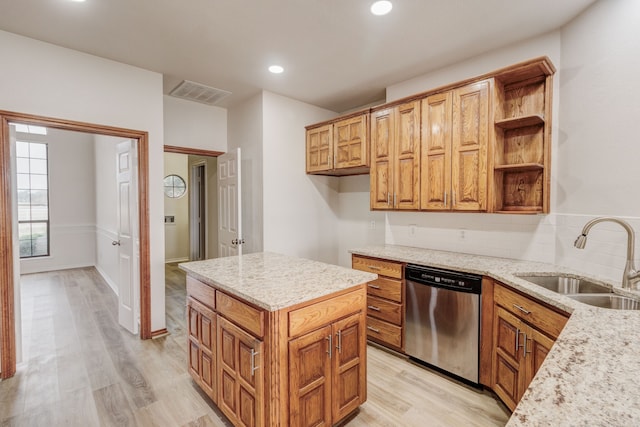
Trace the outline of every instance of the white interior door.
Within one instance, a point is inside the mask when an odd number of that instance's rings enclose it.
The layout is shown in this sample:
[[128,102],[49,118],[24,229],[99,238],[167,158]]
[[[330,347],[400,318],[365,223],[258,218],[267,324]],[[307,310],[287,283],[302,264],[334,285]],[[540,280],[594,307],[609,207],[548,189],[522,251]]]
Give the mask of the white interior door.
[[219,200],[218,237],[218,256],[222,257],[242,254],[242,245],[244,241],[242,237],[241,210],[241,152],[239,147],[235,150],[218,157],[218,196]]
[[117,192],[118,240],[112,243],[118,247],[118,316],[119,324],[133,334],[138,334],[138,312],[136,298],[139,280],[137,243],[138,237],[137,202],[137,174],[136,141],[126,140],[117,145]]

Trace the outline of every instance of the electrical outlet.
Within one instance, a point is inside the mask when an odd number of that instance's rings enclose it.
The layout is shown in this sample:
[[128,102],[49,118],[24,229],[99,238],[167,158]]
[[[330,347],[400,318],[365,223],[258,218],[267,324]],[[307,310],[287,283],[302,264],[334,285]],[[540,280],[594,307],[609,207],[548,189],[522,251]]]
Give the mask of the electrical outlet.
[[464,240],[466,236],[465,230],[460,230],[460,240]]
[[410,224],[409,227],[409,234],[411,235],[415,235],[416,231],[416,225],[414,224]]
[[371,220],[369,225],[369,229],[371,230],[375,230],[376,228],[376,222],[375,220]]

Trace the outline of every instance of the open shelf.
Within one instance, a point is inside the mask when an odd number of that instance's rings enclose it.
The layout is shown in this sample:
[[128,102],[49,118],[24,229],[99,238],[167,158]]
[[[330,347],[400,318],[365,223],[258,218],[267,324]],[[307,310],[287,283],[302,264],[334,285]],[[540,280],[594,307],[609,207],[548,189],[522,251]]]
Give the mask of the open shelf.
[[499,170],[515,172],[523,172],[536,170],[540,170],[544,169],[544,165],[537,163],[524,163],[522,164],[516,164],[498,165],[494,166],[494,170]]
[[537,114],[503,119],[495,121],[495,125],[502,129],[509,130],[524,127],[531,126],[540,125],[544,124],[544,116]]

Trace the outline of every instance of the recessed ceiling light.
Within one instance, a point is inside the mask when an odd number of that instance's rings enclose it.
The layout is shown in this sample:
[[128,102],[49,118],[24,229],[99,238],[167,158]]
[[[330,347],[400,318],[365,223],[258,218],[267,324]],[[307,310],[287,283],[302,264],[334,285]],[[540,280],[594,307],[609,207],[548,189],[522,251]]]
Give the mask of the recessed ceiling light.
[[268,69],[271,73],[278,74],[283,73],[284,69],[282,66],[278,65],[270,65]]
[[387,0],[381,0],[373,3],[370,10],[374,15],[378,15],[378,16],[387,14],[391,11],[393,6],[391,2]]

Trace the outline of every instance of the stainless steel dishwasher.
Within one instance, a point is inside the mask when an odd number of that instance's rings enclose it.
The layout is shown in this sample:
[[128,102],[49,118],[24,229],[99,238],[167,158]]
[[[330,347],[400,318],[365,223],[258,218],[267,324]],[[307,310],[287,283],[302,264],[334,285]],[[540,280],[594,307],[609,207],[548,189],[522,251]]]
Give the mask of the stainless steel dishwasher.
[[405,350],[409,356],[452,374],[474,384],[478,384],[479,357],[480,313],[481,276],[409,264],[405,267],[406,287],[406,309]]

